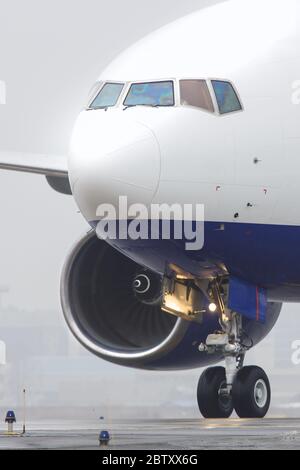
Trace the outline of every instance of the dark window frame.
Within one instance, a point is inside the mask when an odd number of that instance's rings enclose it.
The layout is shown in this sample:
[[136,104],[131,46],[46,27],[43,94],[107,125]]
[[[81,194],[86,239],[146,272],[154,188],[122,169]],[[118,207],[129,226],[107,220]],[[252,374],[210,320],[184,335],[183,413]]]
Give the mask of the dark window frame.
[[[236,88],[233,83],[229,80],[221,79],[210,79],[211,88],[212,92],[214,95],[214,100],[216,104],[217,108],[217,110],[220,116],[224,116],[239,112],[244,111],[243,102],[242,104],[241,98]],[[221,83],[230,85],[231,88],[235,95],[238,105],[239,103],[239,108],[228,111],[224,111],[222,112],[214,85],[214,83]]]
[[172,104],[168,104],[162,105],[161,104],[157,105],[153,105],[153,106],[158,107],[172,107],[176,106],[176,96],[175,91],[174,80],[172,79],[168,79],[164,80],[154,80],[139,82],[141,81],[134,82],[130,82],[129,88],[127,93],[122,102],[125,107],[143,106],[147,106],[151,107],[151,105],[143,104],[134,105],[130,105],[126,104],[126,101],[130,93],[132,87],[136,85],[145,85],[163,83],[171,83],[172,87],[173,97],[173,102]]

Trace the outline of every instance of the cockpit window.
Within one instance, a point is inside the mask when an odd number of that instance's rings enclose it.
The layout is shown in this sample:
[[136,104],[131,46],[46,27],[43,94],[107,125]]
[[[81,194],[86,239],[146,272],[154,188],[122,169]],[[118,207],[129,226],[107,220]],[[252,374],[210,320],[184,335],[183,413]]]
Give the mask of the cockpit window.
[[89,107],[89,109],[103,109],[114,106],[116,105],[125,83],[105,83],[96,97],[92,102]]
[[125,106],[165,106],[174,106],[174,88],[173,81],[159,81],[161,82],[138,83],[132,84],[130,88],[124,103]]
[[195,79],[187,79],[183,80],[180,80],[180,93],[181,105],[186,106],[190,106],[200,108],[213,113],[214,111],[214,107],[212,99],[207,84],[205,80]]
[[88,101],[87,99],[88,106],[91,102],[95,97],[96,96],[103,85],[103,82],[97,81],[90,90],[88,96]]
[[215,92],[220,114],[224,114],[242,110],[242,107],[238,97],[231,83],[229,82],[216,80],[212,80],[212,85]]

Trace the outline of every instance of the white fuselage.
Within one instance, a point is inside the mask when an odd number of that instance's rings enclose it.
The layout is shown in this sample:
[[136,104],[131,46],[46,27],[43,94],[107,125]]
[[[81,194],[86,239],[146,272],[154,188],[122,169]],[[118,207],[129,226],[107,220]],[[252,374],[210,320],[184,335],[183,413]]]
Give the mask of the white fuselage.
[[[223,238],[214,239],[216,227],[212,226],[208,235],[211,242],[203,256],[218,263],[225,263],[231,272],[262,285],[300,284],[297,267],[300,261],[298,242],[300,223],[300,211],[297,203],[300,196],[299,176],[300,172],[300,4],[295,0],[231,0],[188,16],[161,29],[137,43],[112,62],[100,76],[99,82],[124,82],[124,89],[116,105],[109,109],[83,110],[76,123],[72,139],[69,163],[70,180],[75,199],[84,217],[92,224],[98,221],[97,210],[99,204],[108,203],[117,206],[119,196],[127,196],[129,203],[190,204],[204,204],[205,220],[208,224],[228,224]],[[236,89],[243,109],[227,114],[212,113],[192,106],[183,106],[180,97],[180,81],[184,79],[204,79],[210,84],[212,80],[229,80]],[[132,83],[174,80],[174,106],[164,107],[136,106],[128,109],[123,104]],[[137,261],[155,270],[162,270],[140,256],[134,257],[134,247],[122,250]],[[279,230],[264,233],[263,228],[277,226]],[[240,233],[241,224],[246,228]]]
[[[300,76],[300,41],[297,25],[300,19],[300,5],[295,1],[230,1],[191,15],[160,30],[141,41],[117,58],[101,75],[100,81],[134,81],[176,79],[176,102],[174,108],[154,108],[138,107],[124,111],[122,103],[107,111],[83,111],[76,124],[72,141],[70,159],[70,175],[75,197],[85,217],[90,221],[96,219],[95,206],[103,201],[115,201],[115,195],[127,194],[136,202],[203,203],[205,207],[205,219],[211,221],[234,221],[234,214],[239,213],[239,222],[292,225],[300,225],[300,212],[295,204],[300,194],[298,175],[300,171],[300,108],[297,101],[297,80]],[[243,105],[244,111],[219,116],[194,108],[180,106],[178,80],[183,78],[228,79],[235,85]]]

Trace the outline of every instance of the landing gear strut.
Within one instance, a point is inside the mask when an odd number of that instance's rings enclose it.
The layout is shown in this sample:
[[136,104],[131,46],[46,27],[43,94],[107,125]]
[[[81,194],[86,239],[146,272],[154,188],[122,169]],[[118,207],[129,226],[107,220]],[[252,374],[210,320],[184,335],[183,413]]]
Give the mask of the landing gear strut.
[[201,414],[206,418],[229,418],[234,409],[240,418],[263,418],[269,410],[271,395],[270,383],[266,374],[261,368],[255,366],[243,367],[245,354],[250,347],[243,344],[244,335],[241,316],[237,313],[226,310],[218,284],[214,284],[211,291],[212,298],[218,307],[220,314],[220,325],[223,330],[208,336],[205,344],[200,344],[199,351],[211,354],[218,352],[225,356],[225,367],[215,367],[205,370],[199,381],[197,395],[198,403]]

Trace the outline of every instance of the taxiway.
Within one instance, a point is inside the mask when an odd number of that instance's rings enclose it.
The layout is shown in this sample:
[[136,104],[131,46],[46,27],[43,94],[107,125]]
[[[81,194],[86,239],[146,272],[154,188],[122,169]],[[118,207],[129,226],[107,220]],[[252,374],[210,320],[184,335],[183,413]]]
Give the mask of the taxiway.
[[[283,419],[241,420],[235,419],[225,420],[158,420],[115,422],[105,426],[110,431],[112,438],[109,450],[178,450],[233,449],[300,449],[300,419]],[[1,433],[0,442],[0,450],[9,449],[92,449],[99,450],[98,437],[101,425],[87,425],[80,428],[78,424],[75,426],[70,424],[67,430],[60,425],[55,429],[53,425],[47,429],[46,425],[41,426],[35,425],[24,437],[18,436],[9,437]]]

